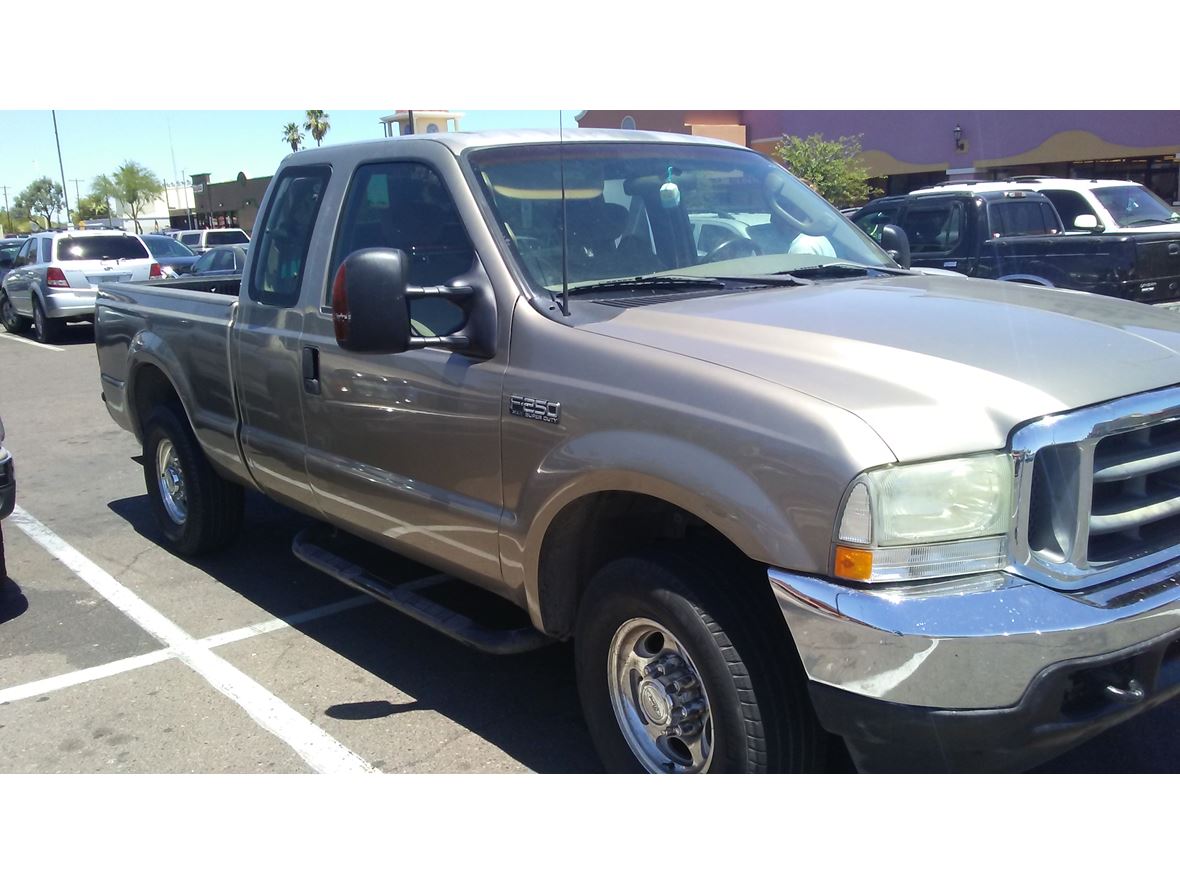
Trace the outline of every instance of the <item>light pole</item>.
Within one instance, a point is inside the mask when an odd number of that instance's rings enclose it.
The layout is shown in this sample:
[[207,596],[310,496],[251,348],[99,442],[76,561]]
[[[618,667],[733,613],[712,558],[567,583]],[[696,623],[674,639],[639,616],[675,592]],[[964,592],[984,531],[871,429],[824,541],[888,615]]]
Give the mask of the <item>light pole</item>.
[[55,111],[51,111],[54,126],[56,143],[59,162],[59,168],[63,185],[63,198],[65,205],[67,230],[70,225],[70,214],[67,185],[64,173],[64,165],[63,165]]
[[8,203],[7,186],[0,185],[0,189],[2,189],[4,193],[5,207],[5,211],[9,232],[11,232],[12,224]]

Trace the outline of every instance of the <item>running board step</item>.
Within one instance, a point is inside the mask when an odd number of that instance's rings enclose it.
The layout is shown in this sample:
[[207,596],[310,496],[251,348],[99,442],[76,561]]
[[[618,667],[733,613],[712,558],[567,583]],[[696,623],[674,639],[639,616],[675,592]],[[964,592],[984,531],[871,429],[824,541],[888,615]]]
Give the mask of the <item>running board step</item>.
[[[420,591],[458,579],[439,574],[402,583],[394,584],[374,574],[362,565],[330,550],[334,537],[331,529],[314,526],[303,530],[296,535],[292,545],[293,554],[307,564],[352,588],[370,595],[424,624],[468,646],[487,653],[501,655],[529,652],[550,644],[556,641],[529,626],[505,628],[489,627],[424,595]],[[472,590],[481,593],[488,591]]]

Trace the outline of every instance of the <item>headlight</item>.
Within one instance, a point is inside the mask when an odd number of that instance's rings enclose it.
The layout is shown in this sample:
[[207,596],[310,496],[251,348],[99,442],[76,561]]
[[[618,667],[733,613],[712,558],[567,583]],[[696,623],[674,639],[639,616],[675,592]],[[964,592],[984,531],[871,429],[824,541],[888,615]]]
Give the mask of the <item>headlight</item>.
[[992,453],[933,462],[888,466],[867,471],[856,478],[847,496],[838,525],[834,564],[835,577],[868,582],[904,581],[998,570],[1007,565],[1007,537],[1012,517],[1013,468],[1008,454]]

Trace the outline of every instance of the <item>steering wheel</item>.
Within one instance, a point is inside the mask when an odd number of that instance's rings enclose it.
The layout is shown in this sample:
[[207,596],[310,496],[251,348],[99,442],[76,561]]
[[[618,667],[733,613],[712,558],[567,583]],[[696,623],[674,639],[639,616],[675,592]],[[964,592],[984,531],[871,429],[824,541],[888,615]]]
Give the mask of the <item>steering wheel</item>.
[[704,262],[709,263],[731,259],[757,256],[762,254],[760,248],[750,239],[740,236],[734,236],[712,248],[705,256]]

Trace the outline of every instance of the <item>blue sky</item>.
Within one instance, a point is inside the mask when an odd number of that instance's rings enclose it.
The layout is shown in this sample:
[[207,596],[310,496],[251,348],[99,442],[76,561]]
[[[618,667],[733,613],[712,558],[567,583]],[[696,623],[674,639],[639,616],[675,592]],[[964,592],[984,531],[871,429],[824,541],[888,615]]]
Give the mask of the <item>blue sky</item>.
[[[179,179],[182,173],[210,172],[213,181],[230,180],[243,170],[251,177],[269,175],[289,149],[281,134],[286,122],[304,122],[304,110],[134,111],[58,110],[57,121],[71,208],[75,203],[76,186],[84,197],[94,176],[110,172],[126,160],[137,160],[168,182]],[[45,174],[60,182],[52,116],[49,110],[0,111],[0,185],[7,185],[9,204],[32,180]],[[459,128],[470,131],[514,127],[557,128],[558,111],[507,111],[477,110],[463,112]],[[383,131],[377,119],[393,110],[334,111],[327,107],[331,126],[324,145],[381,137]],[[563,111],[564,125],[576,128],[575,111]],[[305,146],[315,146],[305,132]]]

